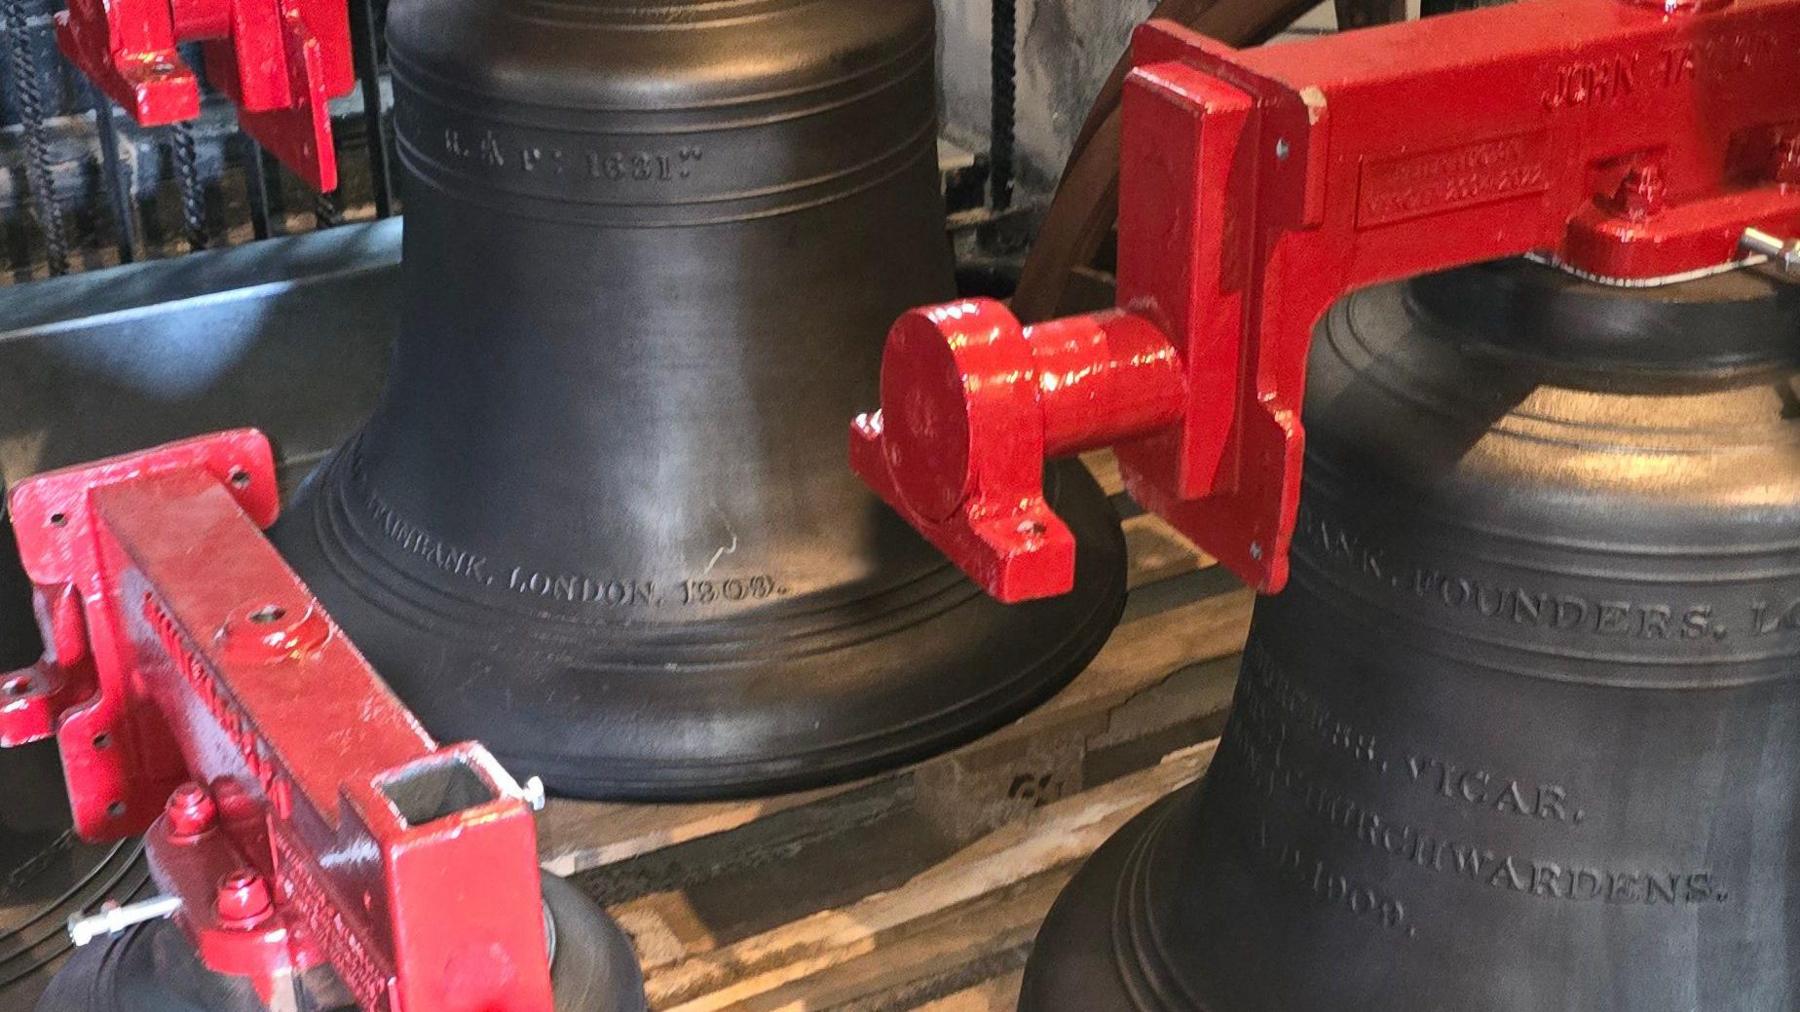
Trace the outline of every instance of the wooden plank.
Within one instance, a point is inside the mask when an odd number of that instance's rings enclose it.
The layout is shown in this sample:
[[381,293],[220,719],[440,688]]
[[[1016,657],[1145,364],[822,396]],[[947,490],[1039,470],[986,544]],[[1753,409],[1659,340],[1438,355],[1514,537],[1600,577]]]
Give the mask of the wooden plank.
[[1160,517],[1150,514],[1143,514],[1124,521],[1122,525],[1125,534],[1130,565],[1129,580],[1133,588],[1147,586],[1200,569],[1216,566],[1216,560],[1201,551]]
[[[1024,718],[958,750],[919,765],[981,762],[981,754],[1001,754],[1032,738],[1055,734],[1104,734],[1112,711],[1189,664],[1228,656],[1240,650],[1247,630],[1254,595],[1245,588],[1186,603],[1127,621],[1071,686]],[[910,771],[902,770],[865,781],[772,798],[687,805],[640,805],[553,801],[540,820],[540,850],[546,869],[565,876],[680,843],[735,829],[777,813],[820,802],[879,779],[892,779]]]
[[919,921],[904,938],[824,972],[788,984],[738,1004],[742,1012],[774,1012],[778,1010],[885,1010],[909,1008],[1022,969],[1043,918],[1081,862],[1071,862],[959,910]]
[[1158,765],[1053,804],[1020,821],[1006,825],[899,887],[836,910],[826,910],[697,956],[649,976],[647,986],[653,1008],[694,1012],[737,1008],[805,978],[816,976],[906,937],[915,930],[1054,869],[1079,862],[1132,817],[1159,798],[1197,778],[1211,759],[1216,740],[1174,753]]
[[988,980],[950,995],[916,1006],[916,1012],[1014,1012],[1017,1006],[1023,975],[1022,969]]
[[547,871],[564,877],[655,851],[739,828],[763,818],[830,799],[863,785],[866,781],[768,797],[688,804],[641,804],[593,802],[568,799],[551,799],[538,821],[540,863]]
[[973,745],[991,747],[1031,734],[1036,727],[1071,719],[1091,719],[1097,728],[1115,708],[1189,664],[1229,656],[1242,648],[1254,599],[1253,592],[1241,588],[1127,620],[1081,676],[1027,718],[996,731]]
[[1104,493],[1109,497],[1117,495],[1124,491],[1124,484],[1115,455],[1109,448],[1083,454],[1080,459],[1093,475]]
[[[1064,733],[1077,718],[1095,725],[1105,722],[1105,710],[1165,677],[1183,663],[1220,656],[1240,648],[1248,615],[1248,592],[1238,591],[1197,601],[1140,628],[1136,621],[1120,627],[1090,667],[1054,699],[1019,721],[965,748],[998,747],[1041,733]],[[773,797],[678,805],[606,803],[553,799],[539,820],[540,859],[547,870],[565,876],[739,828],[769,816],[821,802],[905,771],[895,771],[862,781]],[[1135,591],[1211,566],[1213,562],[1155,516],[1144,515],[1126,520],[1124,527],[1130,551],[1129,584]],[[1134,647],[1147,636],[1162,642]]]
[[[1218,713],[1230,704],[1235,666],[1224,662],[1190,684],[1170,684],[1172,678],[1201,662],[1229,657],[1240,651],[1248,624],[1253,595],[1240,590],[1129,618],[1080,678],[1033,713],[951,753],[920,764],[913,770],[917,806],[953,839],[966,840],[1042,804],[1085,789],[1081,773],[1086,755],[1095,747],[1122,743],[1130,732],[1149,734],[1166,727]],[[1146,713],[1136,702],[1148,695],[1158,700]]]

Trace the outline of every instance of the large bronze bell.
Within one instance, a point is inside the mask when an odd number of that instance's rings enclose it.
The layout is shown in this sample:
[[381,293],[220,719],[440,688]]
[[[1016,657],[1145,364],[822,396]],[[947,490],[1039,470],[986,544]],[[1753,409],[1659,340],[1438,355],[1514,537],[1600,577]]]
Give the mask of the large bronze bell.
[[874,398],[883,336],[902,310],[954,294],[936,162],[933,7],[928,0],[395,0],[389,26],[406,194],[403,316],[391,382],[374,419],[309,482],[274,538],[383,676],[440,738],[479,737],[520,774],[542,774],[554,791],[597,797],[681,798],[784,789],[852,777],[948,747],[1015,717],[1062,686],[1096,652],[1123,606],[1123,548],[1114,513],[1090,478],[1073,466],[1054,470],[1058,509],[1082,537],[1082,593],[1020,610],[996,606],[871,496],[848,470],[841,420]]
[[1306,414],[1309,443],[1290,587],[1258,605],[1229,725],[1207,778],[1141,815],[1089,862],[1054,907],[1027,970],[1022,1007],[1032,1010],[1771,1010],[1800,1008],[1800,338],[1800,287],[1743,271],[1652,290],[1605,289],[1522,261],[1461,270],[1355,294],[1330,312],[1313,347]]

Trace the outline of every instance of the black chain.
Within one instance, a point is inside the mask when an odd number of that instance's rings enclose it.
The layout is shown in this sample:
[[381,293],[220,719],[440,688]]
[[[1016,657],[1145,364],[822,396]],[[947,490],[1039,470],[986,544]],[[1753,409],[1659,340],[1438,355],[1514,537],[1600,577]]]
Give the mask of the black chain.
[[35,210],[45,236],[47,265],[54,276],[68,272],[70,248],[61,206],[57,198],[47,131],[44,97],[35,52],[32,47],[25,0],[6,0],[5,25],[9,42],[9,72],[15,84],[28,153],[27,172],[34,199]]
[[313,200],[313,211],[316,222],[315,228],[321,230],[333,227],[342,223],[341,213],[332,194],[321,192],[315,194]]
[[990,159],[990,181],[991,203],[995,210],[1007,210],[1011,204],[1014,176],[1017,58],[1017,15],[1016,0],[992,0]]
[[173,158],[177,176],[185,237],[191,250],[203,250],[209,245],[206,223],[205,193],[199,177],[196,144],[190,124],[181,121],[170,126]]

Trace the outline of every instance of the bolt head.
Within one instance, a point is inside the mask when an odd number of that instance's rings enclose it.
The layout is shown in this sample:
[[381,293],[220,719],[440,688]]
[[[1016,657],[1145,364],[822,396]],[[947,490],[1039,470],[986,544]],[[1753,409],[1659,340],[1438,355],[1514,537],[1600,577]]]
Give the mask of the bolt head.
[[522,798],[530,809],[535,812],[542,811],[547,805],[547,793],[545,785],[541,777],[534,775],[528,778],[521,786]]
[[1614,203],[1616,210],[1633,220],[1644,220],[1661,212],[1666,204],[1666,185],[1660,166],[1654,163],[1647,163],[1632,168],[1626,173],[1615,192]]
[[1770,168],[1770,174],[1773,181],[1781,185],[1800,185],[1800,134],[1792,134],[1779,139],[1776,144]]
[[316,602],[309,600],[286,603],[256,599],[234,610],[216,636],[228,657],[238,661],[268,664],[288,661],[317,651],[331,637],[331,626]]
[[175,840],[183,842],[197,838],[212,829],[216,822],[217,812],[216,804],[210,794],[198,784],[189,782],[180,786],[171,795],[165,808],[170,834]]
[[224,876],[220,881],[215,902],[215,910],[221,922],[229,927],[245,929],[254,928],[268,919],[273,914],[273,901],[266,880],[251,868],[241,868]]

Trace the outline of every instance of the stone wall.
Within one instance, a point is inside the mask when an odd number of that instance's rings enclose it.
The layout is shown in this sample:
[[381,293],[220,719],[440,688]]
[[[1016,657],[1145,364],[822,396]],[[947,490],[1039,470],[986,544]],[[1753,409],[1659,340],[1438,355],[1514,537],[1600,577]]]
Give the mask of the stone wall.
[[[1018,186],[1025,193],[1046,191],[1060,171],[1089,106],[1136,25],[1153,9],[1156,0],[1018,0]],[[986,151],[989,119],[990,0],[937,0],[940,16],[940,59],[946,136],[973,151]]]

